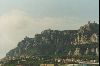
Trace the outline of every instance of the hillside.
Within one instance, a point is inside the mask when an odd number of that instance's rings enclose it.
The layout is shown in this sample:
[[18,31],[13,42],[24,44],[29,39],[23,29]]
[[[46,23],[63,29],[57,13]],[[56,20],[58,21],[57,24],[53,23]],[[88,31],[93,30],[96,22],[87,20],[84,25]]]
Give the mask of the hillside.
[[78,30],[66,30],[62,31],[56,30],[52,30],[50,29],[42,31],[41,34],[36,34],[34,38],[30,38],[26,36],[23,40],[18,43],[17,47],[11,50],[6,54],[6,58],[8,59],[17,58],[26,57],[41,56],[54,56],[52,57],[60,56],[58,57],[63,56],[72,56],[70,57],[77,56],[83,56],[81,57],[86,56],[91,57],[95,59],[98,55],[99,57],[99,24],[95,23],[96,22],[92,23],[88,22],[89,23],[85,25],[80,27]]

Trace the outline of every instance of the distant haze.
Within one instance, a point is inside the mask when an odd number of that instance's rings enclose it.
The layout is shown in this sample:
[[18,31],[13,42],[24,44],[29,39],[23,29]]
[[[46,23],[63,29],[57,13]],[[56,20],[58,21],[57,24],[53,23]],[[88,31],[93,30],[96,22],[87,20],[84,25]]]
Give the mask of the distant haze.
[[34,37],[35,34],[40,32],[46,29],[50,29],[49,28],[56,30],[66,30],[79,29],[79,27],[85,24],[87,24],[88,20],[95,21],[98,23],[99,23],[99,0],[0,0],[0,58],[3,58],[9,50],[10,50],[16,47],[19,41],[21,41],[25,36]]

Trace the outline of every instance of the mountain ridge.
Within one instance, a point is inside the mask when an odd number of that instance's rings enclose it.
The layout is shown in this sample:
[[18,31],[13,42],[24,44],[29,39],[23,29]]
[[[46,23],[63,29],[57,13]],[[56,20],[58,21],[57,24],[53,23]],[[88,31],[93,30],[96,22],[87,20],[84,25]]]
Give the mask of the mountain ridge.
[[79,55],[77,56],[84,55],[93,55],[98,56],[99,52],[98,48],[100,47],[98,47],[99,43],[99,24],[98,24],[94,22],[95,23],[90,23],[90,22],[89,20],[88,24],[85,25],[80,27],[78,30],[65,30],[61,31],[57,30],[52,30],[50,29],[42,31],[41,34],[36,34],[34,38],[30,38],[26,36],[23,40],[18,43],[17,47],[11,50],[6,54],[6,58],[10,59],[14,57],[14,58],[25,57],[29,57],[38,56],[42,55],[41,56],[45,55],[50,56],[58,56],[67,55],[65,56],[70,55]]

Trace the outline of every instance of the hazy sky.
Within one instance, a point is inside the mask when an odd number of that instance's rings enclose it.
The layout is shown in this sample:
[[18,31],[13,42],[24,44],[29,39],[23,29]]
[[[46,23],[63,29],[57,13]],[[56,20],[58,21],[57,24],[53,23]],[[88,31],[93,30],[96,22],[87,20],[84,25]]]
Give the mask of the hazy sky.
[[91,20],[93,23],[94,19],[98,24],[99,18],[99,0],[0,0],[0,58],[4,57],[7,52],[11,49],[17,46],[17,43],[22,40],[25,36],[34,37],[34,34],[39,33],[44,30],[49,28],[53,29],[66,30],[73,29],[77,29],[82,25],[86,24],[88,20]]

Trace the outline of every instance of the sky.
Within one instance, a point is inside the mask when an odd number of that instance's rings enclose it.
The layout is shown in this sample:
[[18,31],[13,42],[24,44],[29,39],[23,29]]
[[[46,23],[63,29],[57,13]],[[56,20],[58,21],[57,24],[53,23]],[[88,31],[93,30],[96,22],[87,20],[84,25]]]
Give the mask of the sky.
[[34,37],[35,34],[40,33],[44,30],[49,29],[49,28],[55,30],[70,30],[75,29],[73,30],[79,29],[79,27],[85,24],[87,24],[88,21],[92,21],[90,22],[97,21],[95,22],[99,23],[99,0],[0,0],[0,58],[1,58],[5,57],[6,53],[10,50],[16,47],[18,43],[19,42],[24,39],[25,36]]

